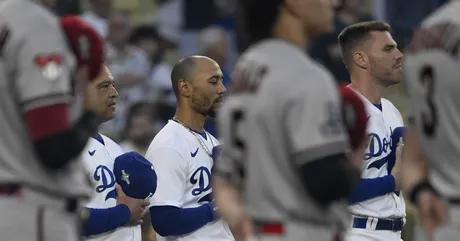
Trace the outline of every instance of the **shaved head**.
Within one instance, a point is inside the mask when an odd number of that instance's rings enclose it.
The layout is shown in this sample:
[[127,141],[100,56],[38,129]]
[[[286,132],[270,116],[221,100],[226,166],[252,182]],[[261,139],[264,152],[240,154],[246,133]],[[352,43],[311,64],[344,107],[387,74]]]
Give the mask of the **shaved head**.
[[173,68],[171,74],[171,78],[173,90],[177,98],[179,97],[179,80],[190,82],[193,80],[196,75],[197,68],[200,63],[206,62],[210,62],[215,63],[214,60],[205,56],[195,55],[191,55],[193,56],[188,56],[183,58],[176,63]]
[[172,86],[179,105],[189,106],[192,110],[205,116],[209,116],[213,117],[220,101],[222,100],[223,94],[226,90],[223,84],[223,74],[218,64],[212,59],[208,57],[195,55],[184,58],[178,61],[173,67],[171,75]]
[[182,80],[187,81],[191,81],[195,72],[196,61],[196,57],[194,56],[188,56],[178,61],[174,66],[171,73],[171,78],[173,90],[177,98],[179,97],[178,86],[179,81]]

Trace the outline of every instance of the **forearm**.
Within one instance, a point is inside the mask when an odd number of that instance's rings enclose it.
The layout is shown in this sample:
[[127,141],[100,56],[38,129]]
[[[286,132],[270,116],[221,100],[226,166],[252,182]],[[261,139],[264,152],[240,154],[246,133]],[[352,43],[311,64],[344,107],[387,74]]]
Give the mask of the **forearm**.
[[404,150],[403,155],[402,167],[403,175],[403,190],[407,191],[411,190],[414,186],[423,181],[427,178],[428,170],[425,159],[421,152],[418,144],[418,140],[416,135],[410,128],[406,136],[406,141]]
[[89,214],[88,218],[84,224],[84,236],[94,235],[103,233],[111,231],[116,229],[125,225],[129,222],[130,216],[130,210],[126,205],[122,204],[111,208],[105,209],[98,209],[88,208]]
[[222,178],[214,175],[213,180],[213,190],[219,211],[220,216],[228,223],[231,224],[238,222],[239,218],[245,215],[245,210],[243,201],[240,192],[231,184],[226,181]]
[[350,195],[349,199],[349,203],[352,204],[364,201],[390,193],[395,191],[395,178],[391,175],[386,175],[388,176],[366,179],[361,179],[357,189]]
[[151,220],[153,227],[157,233],[164,237],[169,236],[175,236],[182,235],[193,232],[197,230],[215,219],[212,206],[208,203],[201,206],[194,208],[180,208],[172,206],[154,206],[150,208]]

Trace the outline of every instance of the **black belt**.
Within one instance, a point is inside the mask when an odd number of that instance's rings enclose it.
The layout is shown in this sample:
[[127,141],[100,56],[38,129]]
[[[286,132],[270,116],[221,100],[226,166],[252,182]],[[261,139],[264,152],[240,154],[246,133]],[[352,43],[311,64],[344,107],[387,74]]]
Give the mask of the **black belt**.
[[[404,225],[404,221],[402,218],[396,219],[387,219],[367,218],[354,218],[353,221],[353,228],[366,229],[377,230],[398,231],[402,231]],[[367,227],[369,222],[370,227]],[[373,222],[377,222],[376,224]],[[372,227],[376,227],[374,228],[370,228]]]
[[[18,184],[4,184],[0,185],[0,197],[3,196],[20,196],[23,188],[23,186]],[[77,211],[78,207],[78,200],[75,198],[65,198],[64,200],[66,203],[66,211],[71,212],[73,213]]]

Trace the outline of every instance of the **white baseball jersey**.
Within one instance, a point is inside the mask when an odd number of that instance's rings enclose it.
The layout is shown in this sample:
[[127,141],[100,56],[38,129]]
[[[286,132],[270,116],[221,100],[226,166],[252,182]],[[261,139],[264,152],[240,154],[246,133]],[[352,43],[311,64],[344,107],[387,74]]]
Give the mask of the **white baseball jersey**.
[[460,1],[451,1],[436,11],[423,22],[421,30],[414,37],[409,50],[405,55],[403,68],[406,88],[410,101],[410,114],[415,132],[417,133],[420,147],[430,166],[429,177],[431,183],[445,198],[460,198],[460,107],[460,58],[459,54],[460,42]]
[[[229,96],[218,113],[219,132],[223,144],[221,157],[216,164],[215,174],[241,186],[249,213],[256,220],[270,222],[299,222],[301,227],[314,226],[319,235],[309,231],[312,240],[332,240],[331,236],[338,230],[337,225],[342,217],[348,215],[347,203],[338,201],[332,208],[323,208],[315,202],[306,189],[298,172],[300,167],[306,163],[330,156],[348,152],[348,140],[342,122],[340,97],[337,86],[330,73],[323,67],[307,56],[303,50],[288,42],[278,39],[269,39],[252,46],[239,59],[232,77],[232,83]],[[306,233],[299,233],[296,238],[300,240]]]
[[[394,156],[390,155],[391,149],[392,133],[395,128],[404,126],[403,120],[400,113],[390,101],[384,98],[381,99],[381,108],[376,106],[356,91],[356,92],[362,99],[365,105],[368,116],[368,125],[367,130],[369,137],[369,143],[365,155],[365,163],[362,169],[362,174],[361,178],[375,178],[389,175],[388,168],[389,163]],[[350,206],[350,210],[352,214],[359,216],[379,218],[401,218],[405,217],[405,204],[402,193],[391,192],[384,195],[357,203]]]
[[[83,206],[90,208],[96,208],[100,209],[113,207],[116,206],[116,192],[115,188],[116,182],[113,169],[115,158],[124,153],[120,146],[106,136],[101,135],[97,138],[90,138],[89,142],[82,152],[81,157],[91,176],[94,183],[94,189],[92,199]],[[102,234],[89,236],[86,240],[99,241],[141,241],[142,238],[140,225],[132,227],[121,227],[113,231]]]
[[[200,138],[202,143],[208,151],[212,153],[213,148],[220,144],[213,136],[206,132],[205,135],[198,133],[194,134],[176,121],[170,120],[160,132],[155,137],[150,145],[146,154],[146,158],[151,161],[157,174],[157,189],[154,196],[151,199],[151,206],[174,206],[180,208],[192,208],[200,206],[212,200],[211,171],[214,164],[213,160],[206,152],[200,144],[197,138]],[[217,220],[207,224],[199,229],[189,234],[176,237],[167,236],[168,241],[174,240],[187,241],[195,240],[206,241],[230,241],[234,239],[228,226],[223,220]],[[167,239],[157,234],[157,240],[165,240]]]

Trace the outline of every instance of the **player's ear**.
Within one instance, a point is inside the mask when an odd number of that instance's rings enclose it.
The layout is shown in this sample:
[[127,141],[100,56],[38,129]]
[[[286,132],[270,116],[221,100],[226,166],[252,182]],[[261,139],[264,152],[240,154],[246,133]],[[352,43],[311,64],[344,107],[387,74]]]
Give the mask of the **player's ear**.
[[191,85],[185,80],[181,80],[183,79],[179,80],[178,85],[179,93],[187,98],[191,96],[192,91],[191,89]]
[[366,69],[368,64],[368,56],[362,51],[357,51],[353,53],[353,59],[356,64],[360,67],[364,69]]

